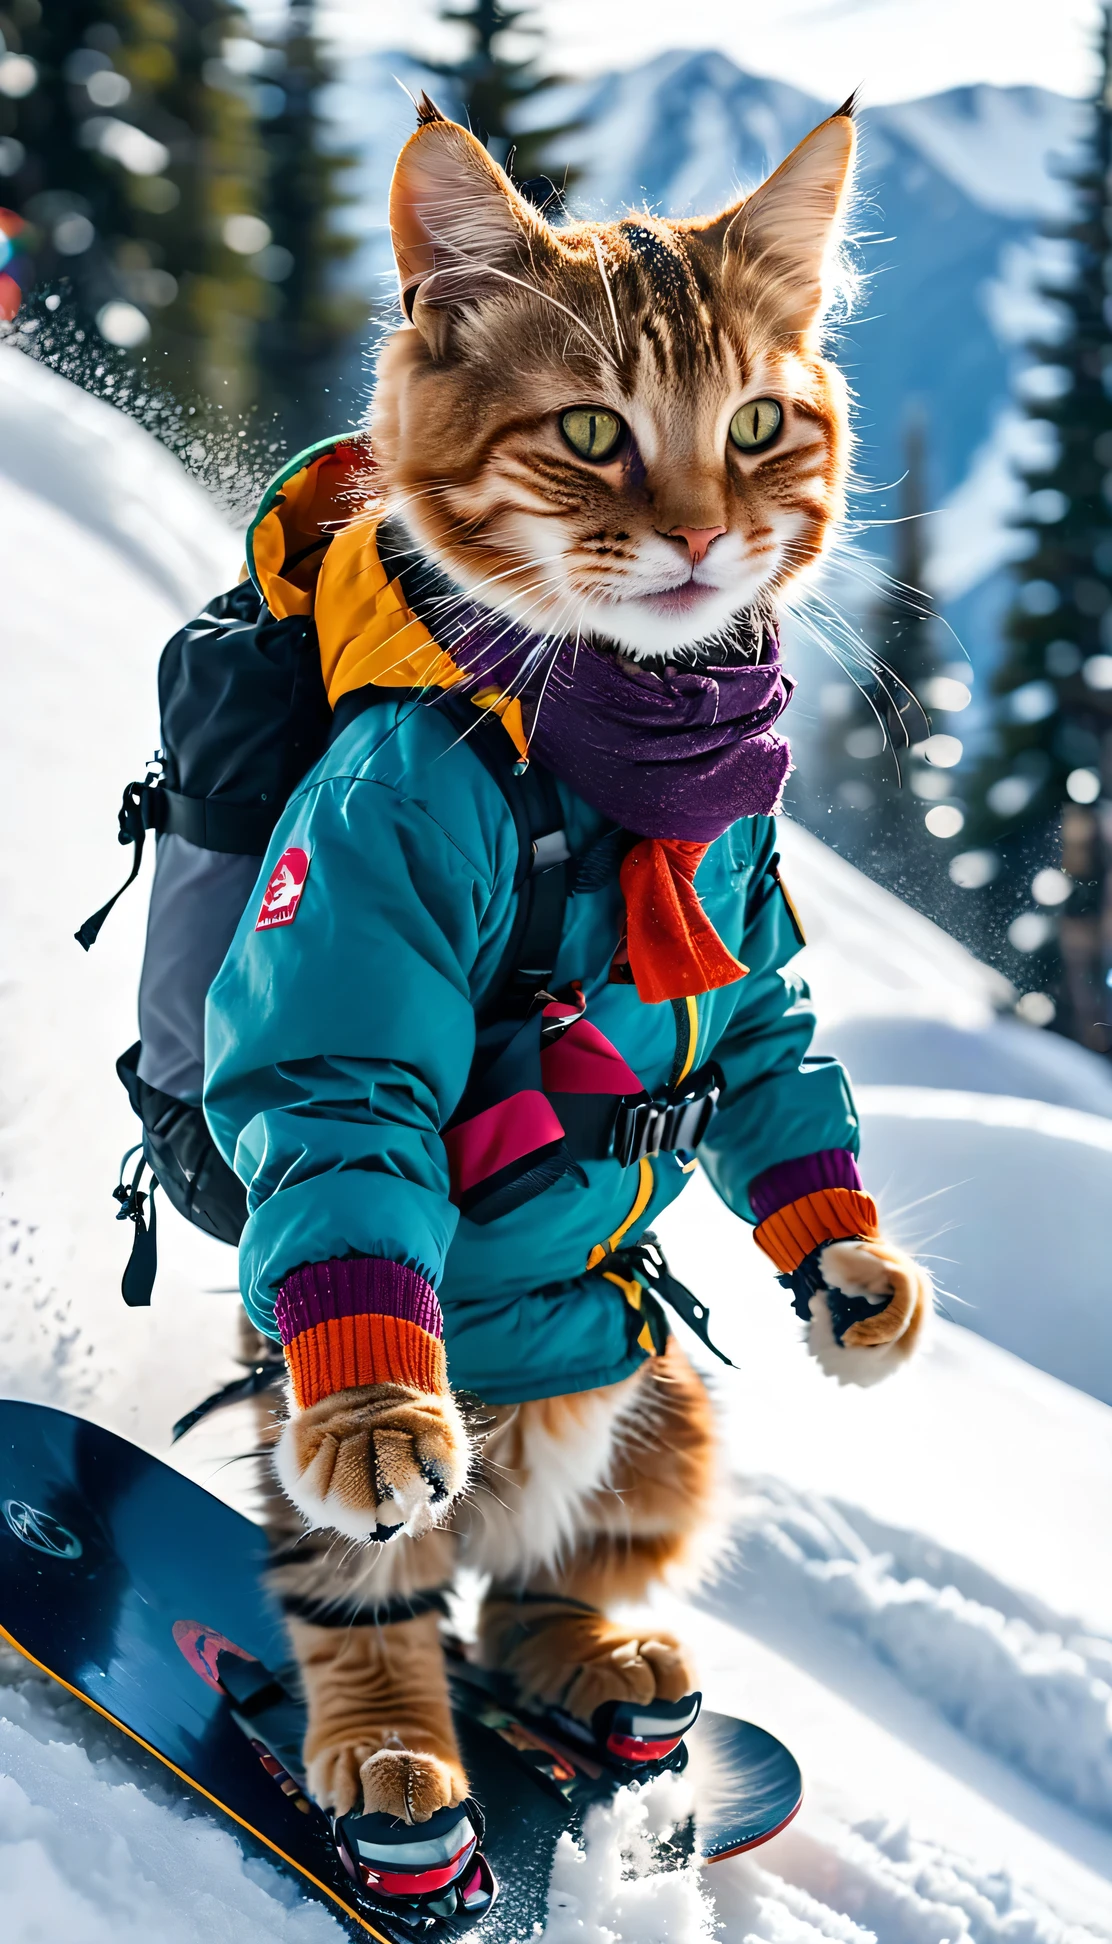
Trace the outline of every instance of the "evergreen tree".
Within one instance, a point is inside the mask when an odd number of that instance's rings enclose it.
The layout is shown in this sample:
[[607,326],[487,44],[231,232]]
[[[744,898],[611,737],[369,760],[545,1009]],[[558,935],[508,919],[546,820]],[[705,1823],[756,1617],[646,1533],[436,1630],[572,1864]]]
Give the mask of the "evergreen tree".
[[905,431],[906,470],[900,485],[891,570],[882,580],[880,593],[863,625],[870,660],[852,666],[853,681],[830,685],[823,695],[826,723],[817,768],[830,809],[820,826],[823,836],[867,873],[939,921],[948,922],[953,904],[949,871],[949,843],[963,827],[963,812],[956,794],[956,766],[964,752],[953,719],[969,702],[970,693],[924,590],[927,578],[924,513],[927,503],[925,432],[920,417],[912,414]]
[[252,96],[224,55],[246,32],[245,15],[229,0],[85,0],[1,0],[0,27],[8,51],[0,78],[0,155],[6,199],[21,222],[23,288],[60,284],[72,302],[74,328],[101,343],[146,351],[154,381],[182,397],[201,396],[224,408],[239,408],[254,391],[255,338],[266,285],[254,266],[258,192],[263,169]]
[[262,100],[266,114],[262,130],[268,168],[262,208],[271,236],[255,261],[269,285],[267,313],[259,337],[260,389],[263,400],[274,412],[283,435],[294,450],[340,428],[332,399],[340,370],[369,314],[370,302],[340,288],[340,271],[359,243],[337,226],[336,214],[354,199],[344,194],[342,178],[358,158],[332,145],[322,109],[322,95],[332,76],[317,33],[315,0],[290,0],[283,36],[266,48]]
[[[533,9],[504,7],[499,0],[466,0],[458,7],[443,7],[440,18],[465,30],[468,41],[467,53],[456,63],[427,63],[431,71],[449,80],[468,126],[519,184],[539,182],[554,168],[553,151],[561,138],[574,131],[578,123],[568,122],[537,128],[522,129],[519,111],[528,100],[554,84],[557,78],[543,73],[537,50],[515,57],[502,48],[503,35],[538,40],[542,30],[531,20]],[[560,188],[565,190],[573,178],[567,170],[561,171]]]
[[1060,336],[1031,346],[1037,364],[1027,376],[1028,409],[1047,429],[1048,457],[1022,475],[1029,490],[1023,521],[1029,548],[1017,570],[1019,586],[1006,628],[1007,651],[993,686],[999,699],[992,745],[975,778],[975,833],[1000,856],[1001,869],[987,901],[991,917],[1006,924],[1011,954],[1003,969],[1042,989],[1028,1000],[1028,1013],[1047,1022],[1057,1008],[1057,1028],[1099,1052],[1112,1051],[1112,997],[1106,983],[1112,958],[1112,806],[1101,799],[1112,794],[1112,139],[1112,8],[1105,6],[1102,27],[1102,74],[1081,159],[1070,173],[1074,198],[1073,219],[1051,232],[1068,243],[1071,267],[1067,282],[1042,287],[1062,320]]

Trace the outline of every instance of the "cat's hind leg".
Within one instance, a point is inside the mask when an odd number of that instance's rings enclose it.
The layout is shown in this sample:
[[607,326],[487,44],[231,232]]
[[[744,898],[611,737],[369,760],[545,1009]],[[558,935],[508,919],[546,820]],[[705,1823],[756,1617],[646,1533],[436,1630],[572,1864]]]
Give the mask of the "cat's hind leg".
[[[701,1381],[673,1337],[664,1354],[646,1363],[616,1415],[604,1476],[577,1506],[574,1533],[552,1560],[531,1564],[518,1576],[503,1571],[491,1588],[481,1611],[478,1653],[483,1664],[513,1675],[525,1705],[560,1707],[587,1723],[606,1701],[676,1701],[694,1689],[697,1679],[688,1653],[671,1633],[649,1622],[635,1627],[608,1618],[607,1607],[642,1601],[654,1583],[678,1576],[696,1577],[713,1539],[719,1472],[718,1447],[711,1402]],[[518,1490],[523,1556],[527,1556],[530,1500],[544,1482],[525,1475]],[[529,1453],[528,1406],[522,1406],[518,1434],[522,1455]]]

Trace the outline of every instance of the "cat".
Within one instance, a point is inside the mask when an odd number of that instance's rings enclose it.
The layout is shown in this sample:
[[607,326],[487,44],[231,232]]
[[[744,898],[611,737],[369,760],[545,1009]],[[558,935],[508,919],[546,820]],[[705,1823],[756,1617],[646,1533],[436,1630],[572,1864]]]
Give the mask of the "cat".
[[[852,172],[855,128],[850,104],[816,128],[761,187],[712,217],[668,221],[648,212],[551,228],[473,138],[422,99],[418,127],[399,157],[389,206],[404,318],[382,349],[370,422],[374,493],[417,551],[457,589],[539,637],[597,641],[641,667],[749,653],[742,617],[773,609],[822,554],[841,517],[851,442],[845,381],[821,351],[821,329]],[[630,1625],[607,1617],[614,1604],[641,1605],[657,1583],[691,1585],[714,1558],[727,1515],[721,1451],[707,1390],[673,1335],[619,1383],[489,1408],[432,1383],[347,1383],[270,1425],[274,1472],[266,1500],[274,1569],[309,1709],[305,1754],[310,1792],[341,1815],[356,1805],[416,1822],[467,1797],[468,1779],[454,1731],[438,1631],[446,1592],[461,1561],[485,1578],[475,1655],[514,1678],[524,1702],[560,1706],[586,1723],[606,1700],[678,1700],[698,1685],[688,1650],[652,1619]],[[903,1363],[922,1334],[931,1303],[926,1272],[863,1222],[860,1240],[820,1226],[818,1260],[830,1289],[871,1297],[876,1310],[838,1336],[821,1289],[811,1303],[811,1349],[834,1376],[867,1383]],[[828,1184],[804,1199],[820,1209]]]

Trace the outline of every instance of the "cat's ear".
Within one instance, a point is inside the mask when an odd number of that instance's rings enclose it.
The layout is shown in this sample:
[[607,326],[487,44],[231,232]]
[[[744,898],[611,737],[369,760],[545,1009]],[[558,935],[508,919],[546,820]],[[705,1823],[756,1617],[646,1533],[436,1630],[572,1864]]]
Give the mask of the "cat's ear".
[[856,142],[853,96],[836,113],[805,137],[766,181],[741,202],[698,229],[705,241],[719,243],[726,257],[746,266],[760,266],[783,329],[792,334],[807,332],[818,320],[823,308],[827,270],[839,239],[841,218],[851,189]]
[[404,311],[438,356],[446,343],[447,312],[488,297],[507,278],[520,277],[532,254],[547,244],[547,227],[477,140],[465,128],[444,118],[424,94],[418,105],[418,129],[401,150],[390,189],[389,218]]

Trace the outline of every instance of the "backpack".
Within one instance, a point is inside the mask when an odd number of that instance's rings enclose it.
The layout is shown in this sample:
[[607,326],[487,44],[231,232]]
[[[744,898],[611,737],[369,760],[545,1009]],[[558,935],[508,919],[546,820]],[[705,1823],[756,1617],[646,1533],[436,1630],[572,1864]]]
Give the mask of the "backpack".
[[[333,711],[326,691],[313,613],[272,614],[255,579],[245,578],[172,636],[158,665],[161,747],[142,780],[126,785],[119,813],[119,842],[134,849],[126,882],[74,934],[90,950],[112,906],[139,874],[147,832],[155,832],[157,851],[139,993],[139,1038],[116,1063],[142,1131],[141,1141],[125,1154],[114,1196],[136,1232],[121,1291],[129,1306],[149,1304],[157,1266],[154,1191],[159,1186],[180,1214],[217,1240],[237,1244],[247,1217],[246,1190],[217,1150],[203,1113],[205,1001],[255,887],[273,830],[302,778],[357,716],[380,701],[408,701],[442,710],[482,762],[504,797],[517,831],[516,908],[504,955],[477,1018],[476,1053],[463,1097],[443,1131],[455,1202],[474,1223],[493,1221],[594,1159],[616,1158],[626,1167],[663,1150],[693,1152],[715,1113],[721,1076],[712,1062],[658,1098],[641,1088],[615,1048],[584,1021],[580,988],[550,991],[569,895],[601,889],[637,838],[613,825],[578,860],[570,856],[555,778],[527,759],[501,719],[456,689],[371,684],[342,694]],[[379,553],[412,616],[435,612],[438,587],[407,543],[380,529]],[[344,441],[324,441],[283,468],[265,494],[248,542],[296,480],[345,463]],[[572,1071],[577,1035],[612,1061],[612,1091],[584,1093]],[[521,1099],[544,1095],[546,1139],[523,1140],[511,1124]],[[492,1120],[506,1122],[511,1162],[500,1168],[489,1157]],[[323,530],[284,570],[327,550],[333,533]]]
[[[115,1197],[135,1227],[135,1243],[122,1285],[125,1302],[149,1304],[156,1266],[154,1191],[156,1184],[179,1213],[212,1237],[236,1245],[246,1219],[246,1191],[216,1148],[202,1111],[205,1000],[254,888],[273,829],[301,778],[360,711],[393,695],[379,686],[346,695],[335,716],[327,703],[312,618],[273,619],[250,580],[212,601],[167,643],[159,664],[161,747],[143,778],[126,785],[119,813],[119,842],[133,846],[132,867],[123,885],[74,935],[88,951],[117,900],[138,875],[148,831],[157,837],[156,861],[139,989],[139,1038],[117,1060],[117,1071],[142,1126],[142,1141],[125,1156]],[[499,720],[449,692],[435,701],[467,738],[506,798],[518,834],[517,907],[511,936],[485,1012],[510,1026],[524,1018],[538,989],[550,981],[563,923],[570,862],[553,778],[534,764],[522,770],[515,745]],[[140,1183],[147,1168],[152,1176],[149,1205]],[[127,1163],[140,1155],[132,1180],[123,1179]]]

